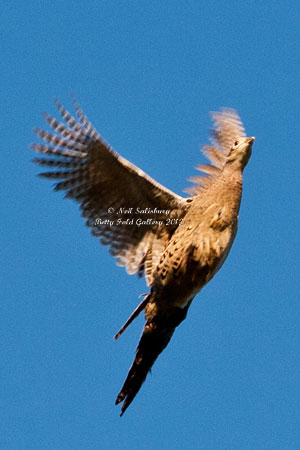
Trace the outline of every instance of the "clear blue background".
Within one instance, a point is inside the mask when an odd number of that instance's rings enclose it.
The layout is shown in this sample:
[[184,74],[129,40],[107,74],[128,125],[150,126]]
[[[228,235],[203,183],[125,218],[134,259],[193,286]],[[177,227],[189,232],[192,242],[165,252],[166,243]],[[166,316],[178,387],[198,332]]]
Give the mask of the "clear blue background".
[[[299,218],[299,93],[299,4],[295,1],[122,1],[31,1],[1,5],[1,80],[0,87],[1,109],[1,309],[0,450],[192,449],[215,450],[300,449],[300,381]],[[185,180],[196,173],[193,166],[205,160],[199,152],[200,145],[208,144],[209,111],[225,106],[237,108],[250,135],[256,136],[252,158],[246,170],[238,236],[228,259],[220,272],[195,300],[184,323],[180,326],[167,350],[160,357],[137,397],[122,419],[113,403],[130,366],[143,324],[141,316],[116,343],[112,337],[139,301],[138,295],[146,291],[145,281],[127,275],[90,234],[79,214],[77,205],[52,192],[50,183],[35,177],[39,169],[29,162],[34,155],[27,147],[36,140],[32,132],[33,126],[44,126],[41,111],[56,114],[52,98],[57,96],[68,108],[72,108],[71,93],[75,94],[87,115],[104,138],[119,152],[166,186],[180,194],[189,183]]]

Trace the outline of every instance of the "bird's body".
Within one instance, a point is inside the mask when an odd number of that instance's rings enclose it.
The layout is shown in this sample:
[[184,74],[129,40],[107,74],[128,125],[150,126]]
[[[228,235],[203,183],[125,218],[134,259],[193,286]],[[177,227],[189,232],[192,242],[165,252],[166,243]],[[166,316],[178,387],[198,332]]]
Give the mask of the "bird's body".
[[[56,190],[65,189],[66,195],[80,202],[83,216],[87,218],[87,224],[92,227],[94,235],[100,236],[102,243],[110,245],[112,254],[117,257],[119,265],[125,265],[128,273],[144,273],[150,291],[117,335],[117,338],[141,311],[145,310],[146,323],[137,349],[136,357],[115,403],[123,402],[122,415],[139,390],[155,360],[168,343],[175,329],[185,318],[192,300],[221,267],[227,256],[236,235],[239,209],[242,191],[242,172],[250,157],[253,138],[244,138],[244,130],[236,111],[224,110],[213,115],[216,128],[212,137],[213,146],[203,149],[214,165],[203,165],[198,168],[208,174],[194,179],[196,185],[188,190],[194,195],[186,199],[175,194],[157,183],[140,170],[111,150],[101,139],[76,104],[78,122],[58,103],[59,109],[67,125],[60,123],[46,114],[47,120],[57,133],[53,135],[38,129],[37,134],[54,146],[34,145],[35,150],[49,154],[53,158],[35,160],[38,164],[59,168],[58,172],[45,172],[43,176],[64,180],[56,184]],[[117,221],[130,221],[131,226],[117,225]],[[137,225],[136,207],[141,211],[139,217],[141,225]],[[149,209],[153,212],[149,217]]]

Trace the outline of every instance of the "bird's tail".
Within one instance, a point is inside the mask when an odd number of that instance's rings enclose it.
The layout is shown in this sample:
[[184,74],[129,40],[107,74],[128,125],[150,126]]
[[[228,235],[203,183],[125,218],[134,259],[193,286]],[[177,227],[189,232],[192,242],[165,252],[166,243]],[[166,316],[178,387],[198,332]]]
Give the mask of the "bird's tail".
[[164,349],[168,344],[173,334],[176,327],[185,319],[189,305],[189,303],[185,308],[175,307],[167,311],[160,312],[153,318],[148,320],[145,325],[140,341],[136,350],[136,356],[121,390],[116,399],[116,405],[124,401],[121,411],[122,416],[140,389],[157,357]]

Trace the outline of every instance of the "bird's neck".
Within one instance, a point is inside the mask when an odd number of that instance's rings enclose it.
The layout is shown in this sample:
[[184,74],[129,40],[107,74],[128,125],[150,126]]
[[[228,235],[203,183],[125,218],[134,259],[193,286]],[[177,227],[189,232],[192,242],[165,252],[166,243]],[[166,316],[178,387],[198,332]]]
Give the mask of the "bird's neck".
[[233,169],[232,167],[229,167],[224,170],[221,177],[224,188],[223,192],[224,198],[225,203],[226,201],[225,197],[228,197],[227,200],[232,207],[235,212],[238,213],[242,194],[242,186],[243,178],[242,169],[237,168]]
[[227,176],[231,176],[232,175],[237,177],[241,177],[242,180],[243,164],[241,163],[243,162],[238,159],[234,159],[236,160],[228,160],[225,165],[223,169],[223,173]]

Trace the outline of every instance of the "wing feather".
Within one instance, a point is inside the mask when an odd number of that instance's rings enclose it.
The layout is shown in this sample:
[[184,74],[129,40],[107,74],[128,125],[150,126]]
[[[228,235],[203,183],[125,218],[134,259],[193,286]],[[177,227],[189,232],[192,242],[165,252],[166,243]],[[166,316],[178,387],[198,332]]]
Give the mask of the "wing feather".
[[[65,190],[65,198],[71,198],[79,202],[82,212],[82,216],[86,218],[86,224],[91,228],[92,234],[100,238],[100,243],[110,246],[111,254],[118,259],[118,265],[125,266],[129,274],[145,271],[148,285],[151,281],[151,273],[157,261],[157,252],[155,248],[164,248],[170,236],[174,231],[174,227],[165,226],[165,220],[169,217],[183,218],[190,205],[184,198],[174,193],[158,183],[144,172],[111,149],[99,135],[82,111],[77,102],[74,103],[77,119],[72,116],[56,99],[56,104],[64,122],[60,122],[44,112],[44,117],[52,129],[52,133],[38,128],[34,129],[36,133],[47,145],[35,144],[31,147],[36,151],[45,154],[46,158],[35,158],[34,162],[46,167],[50,170],[39,174],[44,177],[57,180],[54,190]],[[147,212],[135,214],[137,206],[141,211],[152,210],[151,215]],[[141,226],[137,224],[137,219],[144,222]],[[164,228],[164,232],[157,232],[159,227]],[[162,211],[170,211],[169,216]],[[163,225],[157,225],[159,221],[163,221]],[[155,242],[155,246],[153,253],[151,248]]]
[[226,162],[230,150],[235,141],[245,136],[245,130],[241,120],[238,114],[234,109],[222,108],[220,112],[213,112],[211,115],[213,121],[214,127],[211,131],[210,139],[212,144],[211,146],[204,146],[202,149],[203,154],[208,158],[212,165],[201,165],[196,168],[206,174],[190,178],[189,181],[192,181],[195,185],[184,190],[193,195],[199,195],[202,189],[207,187],[215,181],[222,171]]

